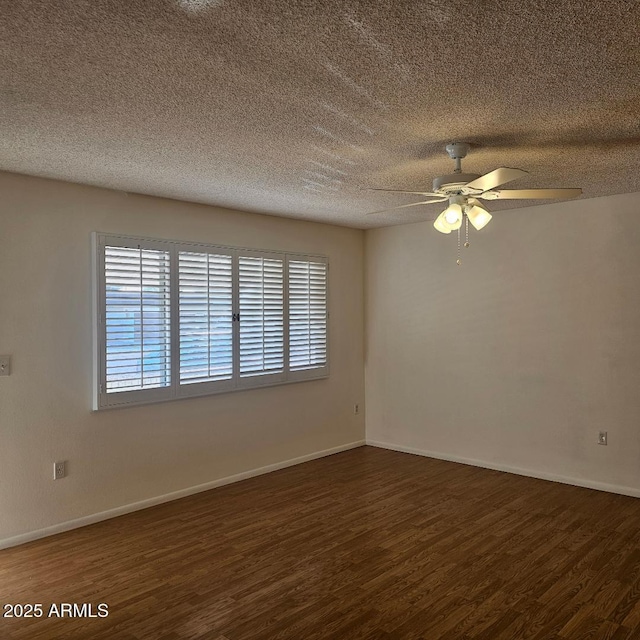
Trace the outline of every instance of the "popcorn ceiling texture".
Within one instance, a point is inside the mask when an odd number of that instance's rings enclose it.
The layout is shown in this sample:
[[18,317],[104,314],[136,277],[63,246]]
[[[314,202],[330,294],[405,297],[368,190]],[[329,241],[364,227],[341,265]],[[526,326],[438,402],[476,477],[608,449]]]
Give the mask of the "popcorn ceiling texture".
[[[0,20],[0,168],[11,171],[258,212],[365,228],[434,218],[443,205],[417,207],[383,215],[365,216],[367,212],[419,200],[410,195],[369,193],[367,187],[429,190],[434,176],[453,171],[453,164],[443,151],[446,141],[470,141],[474,147],[463,164],[464,172],[485,173],[501,165],[522,168],[531,174],[508,187],[582,187],[586,198],[640,190],[640,4],[635,0],[424,0],[420,1],[162,0],[4,0]],[[491,210],[512,209],[541,201],[490,202]]]

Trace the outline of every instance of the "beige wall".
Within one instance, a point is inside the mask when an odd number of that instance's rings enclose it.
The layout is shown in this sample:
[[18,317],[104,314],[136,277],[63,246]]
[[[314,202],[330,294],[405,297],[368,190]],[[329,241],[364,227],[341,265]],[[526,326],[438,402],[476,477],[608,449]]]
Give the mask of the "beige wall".
[[[363,235],[361,231],[139,196],[0,172],[0,353],[13,356],[13,375],[0,379],[0,545],[2,540],[280,462],[360,441],[364,436],[364,412],[353,415],[353,404],[364,405],[363,360]],[[461,266],[456,266],[456,238],[439,235],[426,223],[367,231],[365,256],[367,337],[365,351],[367,439],[377,443],[541,475],[640,491],[640,193],[499,212],[483,233],[473,232]],[[92,375],[90,233],[96,231],[209,242],[237,246],[327,254],[330,258],[331,374],[330,379],[103,412],[90,412]],[[51,481],[53,460],[69,460],[68,478]],[[609,432],[608,447],[595,444],[600,428]]]
[[[0,174],[0,354],[12,355],[13,375],[0,379],[0,540],[265,466],[364,439],[364,412],[354,416],[353,404],[364,405],[363,364],[363,231],[152,198],[10,174]],[[330,375],[328,379],[125,409],[91,413],[92,356],[90,232],[97,231],[328,255],[330,262]],[[54,460],[68,460],[68,477],[56,482],[51,479]]]
[[[519,469],[546,477],[561,477],[640,490],[640,193],[588,200],[551,204],[497,213],[483,232],[471,232],[471,247],[463,251],[463,266],[456,266],[456,238],[437,233],[428,222],[370,231],[366,232],[366,366],[367,439],[456,459],[472,459],[494,467]],[[596,445],[598,430],[608,430],[609,446]]]

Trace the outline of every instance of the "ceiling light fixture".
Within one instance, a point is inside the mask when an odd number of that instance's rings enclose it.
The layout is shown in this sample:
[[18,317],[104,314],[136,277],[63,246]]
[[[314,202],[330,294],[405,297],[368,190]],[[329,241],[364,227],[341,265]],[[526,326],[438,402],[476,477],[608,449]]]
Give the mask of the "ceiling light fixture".
[[470,247],[469,238],[469,221],[473,225],[476,230],[482,229],[492,218],[491,214],[474,199],[459,195],[454,195],[449,197],[449,205],[436,219],[434,223],[434,228],[441,233],[448,234],[452,231],[458,231],[458,253],[457,264],[461,265],[460,252],[461,239],[460,237],[462,224],[465,223],[465,239],[464,248]]
[[438,217],[434,223],[434,227],[441,233],[449,233],[460,228],[464,219],[467,218],[474,228],[479,231],[487,225],[492,218],[491,214],[483,207],[473,199],[465,199],[464,197],[456,196],[450,199],[450,205]]

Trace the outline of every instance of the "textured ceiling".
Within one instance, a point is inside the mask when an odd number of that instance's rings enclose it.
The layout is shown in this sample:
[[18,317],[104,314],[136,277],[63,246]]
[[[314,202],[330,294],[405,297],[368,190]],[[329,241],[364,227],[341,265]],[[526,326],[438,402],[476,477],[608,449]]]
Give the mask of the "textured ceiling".
[[[507,187],[583,187],[585,198],[640,190],[640,3],[636,0],[421,0],[385,2],[329,0],[1,0],[0,21],[0,169],[258,212],[365,227],[434,218],[442,205],[409,208],[403,212],[365,216],[366,212],[419,200],[416,196],[367,192],[366,187],[430,190],[433,176],[452,172],[453,164],[443,151],[446,141],[461,140],[472,143],[472,151],[462,165],[465,172],[484,173],[499,166],[520,167],[531,174]],[[541,202],[489,202],[492,211]]]

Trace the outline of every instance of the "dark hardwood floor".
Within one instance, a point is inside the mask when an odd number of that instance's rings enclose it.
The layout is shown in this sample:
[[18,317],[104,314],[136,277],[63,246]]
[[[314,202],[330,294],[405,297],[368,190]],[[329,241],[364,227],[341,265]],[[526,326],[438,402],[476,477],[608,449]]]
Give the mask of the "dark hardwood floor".
[[108,603],[107,618],[0,619],[0,637],[12,639],[170,640],[191,639],[230,640],[308,640],[314,638],[400,640],[474,638],[480,640],[625,639],[640,638],[640,500],[411,455],[363,447],[0,552],[0,603],[43,603],[45,617],[52,603]]

